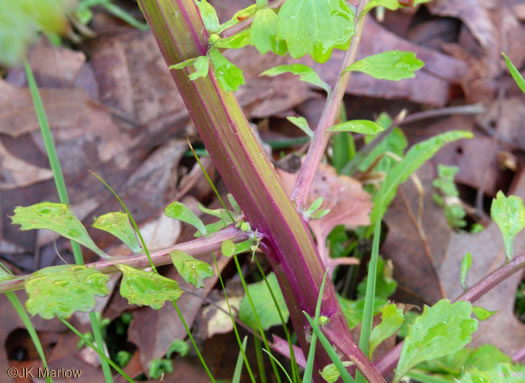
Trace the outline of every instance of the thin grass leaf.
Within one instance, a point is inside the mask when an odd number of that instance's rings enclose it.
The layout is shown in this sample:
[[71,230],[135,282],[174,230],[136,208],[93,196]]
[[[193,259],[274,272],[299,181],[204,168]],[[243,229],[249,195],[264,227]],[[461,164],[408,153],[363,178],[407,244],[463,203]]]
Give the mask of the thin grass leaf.
[[240,383],[241,376],[243,365],[243,350],[245,353],[247,341],[247,336],[245,336],[242,343],[242,352],[240,349],[238,356],[234,372],[232,379],[232,383]]
[[288,373],[281,363],[268,351],[269,350],[264,349],[263,350],[280,368],[284,373],[289,383],[292,383],[292,379],[290,377]]
[[502,53],[506,62],[508,68],[511,75],[524,94],[525,92],[525,80],[519,71],[514,65],[510,59],[504,54],[506,53]]
[[[32,98],[40,128],[46,151],[49,160],[60,201],[61,202],[69,205],[69,199],[61,167],[56,150],[46,114],[34,76],[30,66],[27,60],[24,60],[24,67],[28,84]],[[102,335],[98,321],[94,313],[90,313],[89,316],[92,329],[99,346],[104,348],[104,343],[102,339]],[[79,265],[84,263],[82,252],[80,246],[77,242],[72,241],[71,246],[75,262]],[[113,381],[109,365],[105,360],[101,360],[101,364],[106,383],[112,383]]]

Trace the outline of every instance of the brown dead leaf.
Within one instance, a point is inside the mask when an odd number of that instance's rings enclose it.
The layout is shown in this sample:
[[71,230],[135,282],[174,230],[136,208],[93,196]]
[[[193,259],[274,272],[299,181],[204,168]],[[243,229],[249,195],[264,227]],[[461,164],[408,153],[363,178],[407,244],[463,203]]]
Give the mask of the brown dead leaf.
[[394,278],[398,283],[398,294],[404,301],[431,304],[444,297],[444,290],[438,277],[435,265],[440,265],[452,234],[452,230],[447,223],[444,214],[443,209],[435,204],[432,198],[432,181],[437,175],[435,168],[427,162],[417,173],[424,190],[424,196],[422,210],[420,210],[420,195],[417,189],[411,181],[401,185],[395,198],[385,215],[384,220],[388,227],[388,233],[386,239],[381,248],[381,252],[386,258],[391,259],[394,265]]
[[[370,223],[369,216],[372,206],[371,196],[363,190],[362,185],[356,180],[350,177],[342,175],[337,175],[334,168],[325,164],[321,164],[314,178],[310,192],[307,199],[308,206],[321,196],[324,201],[319,209],[330,209],[329,213],[320,219],[310,221],[309,224],[316,238],[319,253],[325,264],[332,272],[337,264],[356,264],[354,259],[338,260],[330,258],[326,242],[327,235],[338,225],[344,225],[348,227],[364,226]],[[290,194],[295,184],[297,174],[291,174],[279,169],[277,170],[285,190]]]

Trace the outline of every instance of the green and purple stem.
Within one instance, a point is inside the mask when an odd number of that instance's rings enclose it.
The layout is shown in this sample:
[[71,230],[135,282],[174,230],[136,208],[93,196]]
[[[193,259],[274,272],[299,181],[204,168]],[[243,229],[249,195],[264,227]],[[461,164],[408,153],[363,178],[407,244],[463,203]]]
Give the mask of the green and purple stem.
[[[212,69],[207,77],[190,81],[188,68],[171,72],[196,128],[224,182],[237,201],[253,228],[263,235],[261,247],[267,255],[277,276],[288,306],[293,324],[303,352],[308,353],[309,344],[306,339],[306,334],[310,327],[304,316],[303,311],[313,316],[325,269],[306,224],[298,214],[280,183],[274,168],[265,155],[234,95],[221,90]],[[193,0],[138,0],[168,66],[206,54],[208,47],[208,34]],[[324,327],[325,333],[331,342],[336,345],[345,357],[352,361],[372,383],[384,382],[383,378],[352,340],[345,318],[339,305],[333,283],[327,283],[324,293],[321,314],[331,319],[329,324]],[[318,348],[316,355],[316,371],[332,362],[322,348]]]

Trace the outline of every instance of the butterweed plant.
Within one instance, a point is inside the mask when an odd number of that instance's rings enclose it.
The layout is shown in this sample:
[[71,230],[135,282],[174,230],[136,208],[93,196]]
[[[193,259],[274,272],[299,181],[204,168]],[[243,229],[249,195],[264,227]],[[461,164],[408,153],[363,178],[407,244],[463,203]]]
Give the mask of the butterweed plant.
[[[384,115],[378,121],[337,119],[350,76],[355,71],[386,81],[410,80],[425,65],[413,52],[388,51],[355,61],[366,15],[377,6],[392,10],[429,1],[361,0],[356,8],[343,0],[262,0],[236,13],[231,20],[221,23],[212,5],[205,0],[138,0],[140,6],[209,155],[230,192],[227,206],[221,198],[222,209],[212,210],[200,205],[201,212],[216,218],[211,224],[205,224],[194,211],[177,200],[165,208],[166,216],[195,227],[195,240],[150,253],[131,214],[121,200],[125,212],[111,212],[97,218],[91,226],[115,236],[130,248],[129,257],[113,258],[94,243],[83,224],[72,214],[66,197],[61,203],[45,202],[16,208],[11,219],[21,230],[50,229],[97,254],[102,259],[94,263],[48,267],[23,277],[0,272],[0,292],[9,294],[21,288],[27,292],[26,310],[45,319],[57,317],[64,321],[76,311],[92,311],[96,297],[108,294],[108,273],[121,273],[120,293],[130,303],[159,309],[168,301],[178,312],[206,372],[214,380],[176,303],[184,291],[176,281],[158,274],[156,266],[172,264],[184,280],[198,289],[220,269],[199,260],[197,256],[217,251],[234,260],[247,295],[240,304],[240,318],[255,334],[260,381],[266,380],[263,360],[266,351],[276,380],[281,382],[281,375],[289,381],[365,382],[382,383],[392,376],[395,383],[410,377],[424,382],[447,381],[469,382],[492,381],[494,376],[524,377],[524,368],[503,355],[490,367],[476,362],[480,353],[501,356],[497,348],[466,349],[480,321],[492,315],[471,303],[525,265],[525,255],[513,255],[513,240],[525,225],[525,209],[520,198],[498,194],[490,213],[503,233],[507,262],[452,301],[444,299],[425,309],[409,326],[404,340],[374,364],[371,360],[379,345],[399,331],[405,320],[403,310],[387,301],[396,285],[386,274],[387,265],[379,256],[382,217],[404,181],[448,142],[472,137],[469,132],[453,131],[428,139],[408,149],[401,131],[389,129],[394,122]],[[307,204],[314,178],[333,134],[364,134],[366,143],[376,142],[376,150],[363,157],[357,168],[376,167],[385,174],[377,187],[370,189],[373,204],[369,226],[361,236],[374,238],[366,282],[360,286],[360,313],[354,324],[361,324],[361,338],[356,345],[348,328],[352,320],[341,306],[352,304],[339,297],[308,225],[329,216],[331,210],[322,208],[322,198]],[[275,77],[289,72],[326,93],[326,102],[318,125],[313,129],[302,116],[288,118],[307,135],[310,144],[291,195],[285,191],[273,166],[265,154],[233,93],[246,82],[241,70],[223,54],[226,49],[240,49],[252,45],[261,54],[289,55],[293,60],[307,55],[319,63],[327,62],[335,49],[346,51],[335,85],[326,84],[312,68],[302,64],[282,65],[267,70],[260,75]],[[237,254],[263,251],[274,271],[256,284],[246,284]],[[240,349],[233,381],[238,382],[244,365],[252,381],[257,381],[246,354],[246,340],[241,342],[230,303],[226,300]],[[282,324],[285,329],[289,317],[299,345],[294,345],[287,331],[286,347],[265,334],[273,325]],[[102,339],[94,321],[95,345],[65,322],[79,336],[128,381],[134,381],[104,354]],[[149,368],[152,376],[159,377],[172,366],[166,358]],[[476,258],[469,255],[462,266],[460,282],[465,288],[467,272]],[[273,356],[276,351],[291,359],[289,371]],[[505,56],[513,77],[523,87],[523,79]],[[461,359],[470,367],[465,370],[446,369]],[[51,165],[60,166],[49,148]],[[438,359],[446,372],[432,368]],[[45,112],[37,108],[41,123],[45,123]],[[380,315],[380,323],[373,327],[373,315]],[[18,50],[6,59],[9,63],[19,54]],[[343,160],[340,173],[349,172]],[[105,374],[106,381],[111,381],[111,374]]]

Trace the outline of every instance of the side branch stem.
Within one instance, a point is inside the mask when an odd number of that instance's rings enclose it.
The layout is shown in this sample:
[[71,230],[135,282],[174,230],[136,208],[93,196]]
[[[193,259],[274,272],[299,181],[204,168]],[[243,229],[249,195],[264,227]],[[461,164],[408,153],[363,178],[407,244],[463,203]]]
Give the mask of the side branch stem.
[[[197,239],[179,244],[176,244],[167,248],[151,252],[151,258],[156,267],[173,263],[169,255],[173,251],[178,250],[194,256],[204,255],[219,250],[223,241],[230,239],[235,243],[241,242],[249,239],[249,234],[244,232],[239,229],[232,226],[224,229],[207,237]],[[145,268],[150,265],[147,255],[130,255],[91,263],[86,265],[107,274],[120,272],[116,265],[123,264],[136,268]],[[24,288],[25,280],[31,275],[25,275],[14,279],[5,281],[0,284],[0,293],[4,293],[10,291],[20,290]]]
[[333,125],[339,112],[340,107],[351,76],[351,71],[345,72],[345,69],[355,61],[362,34],[365,17],[361,17],[361,13],[368,1],[369,0],[361,0],[357,9],[355,18],[357,21],[355,33],[352,39],[350,48],[345,54],[336,84],[329,95],[318,124],[315,133],[300,171],[295,185],[290,198],[295,201],[298,209],[303,210],[307,202],[308,193],[328,143],[330,136],[327,132],[328,128]]

